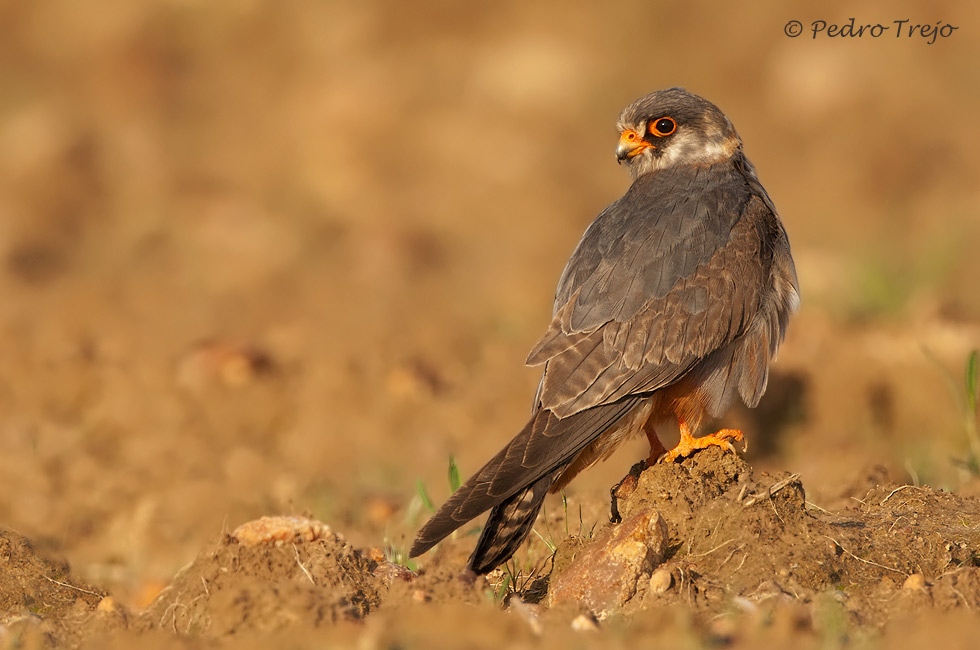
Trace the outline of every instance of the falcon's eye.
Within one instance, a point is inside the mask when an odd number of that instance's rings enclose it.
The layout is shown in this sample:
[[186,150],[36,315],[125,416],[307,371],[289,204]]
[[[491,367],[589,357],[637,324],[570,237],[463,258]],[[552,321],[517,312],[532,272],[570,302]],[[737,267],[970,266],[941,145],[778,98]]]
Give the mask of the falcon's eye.
[[650,125],[650,134],[661,137],[672,134],[676,128],[676,123],[671,117],[663,117]]

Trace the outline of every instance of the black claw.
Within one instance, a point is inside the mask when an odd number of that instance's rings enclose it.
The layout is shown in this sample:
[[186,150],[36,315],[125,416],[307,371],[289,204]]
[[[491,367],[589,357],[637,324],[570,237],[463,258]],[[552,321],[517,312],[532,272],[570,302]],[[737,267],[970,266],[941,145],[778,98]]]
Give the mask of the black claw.
[[610,490],[611,506],[610,523],[617,524],[622,522],[622,518],[618,508],[618,498],[617,491],[622,484],[622,481],[614,485]]
[[[627,498],[632,494],[640,475],[647,467],[647,461],[640,461],[632,466],[628,474],[619,482],[610,489],[611,507],[610,522],[614,524],[621,523],[622,517],[618,507],[618,502],[621,497]],[[620,492],[624,487],[628,490],[627,494],[621,495]]]

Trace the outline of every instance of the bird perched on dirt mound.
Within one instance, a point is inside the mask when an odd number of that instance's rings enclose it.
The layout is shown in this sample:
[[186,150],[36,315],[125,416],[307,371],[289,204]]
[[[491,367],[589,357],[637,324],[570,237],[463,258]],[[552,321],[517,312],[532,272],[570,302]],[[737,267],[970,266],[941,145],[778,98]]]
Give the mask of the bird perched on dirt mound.
[[[579,471],[608,456],[623,439],[644,432],[652,448],[647,462],[672,461],[712,444],[728,447],[743,434],[731,428],[697,438],[693,436],[705,416],[721,416],[736,393],[748,405],[755,407],[766,388],[769,366],[799,301],[797,280],[787,236],[770,199],[743,153],[740,137],[724,114],[711,103],[677,87],[643,97],[626,108],[620,116],[617,157],[635,179],[626,194],[603,211],[587,229],[559,280],[552,323],[527,358],[528,365],[544,365],[529,423],[495,456],[462,486],[419,531],[410,556],[420,555],[469,520],[493,508],[467,566],[481,575],[509,559],[528,535],[547,493],[561,490]],[[653,425],[675,417],[682,435],[678,446],[667,453],[657,437]]]

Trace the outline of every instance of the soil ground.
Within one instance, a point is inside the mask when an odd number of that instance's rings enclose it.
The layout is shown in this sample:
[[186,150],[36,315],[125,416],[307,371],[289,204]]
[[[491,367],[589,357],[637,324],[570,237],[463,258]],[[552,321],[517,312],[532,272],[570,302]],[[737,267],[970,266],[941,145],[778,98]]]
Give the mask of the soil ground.
[[[207,4],[153,1],[18,3],[0,1],[0,543],[0,647],[268,647],[271,640],[297,647],[626,647],[649,641],[698,647],[971,647],[980,626],[980,483],[964,378],[965,359],[980,343],[980,189],[976,5],[960,2],[895,14],[894,2],[866,2],[857,22],[949,22],[960,29],[930,45],[919,38],[789,38],[788,20],[846,22],[855,9],[837,0],[790,15],[785,4],[679,6],[624,0],[611,7],[506,1],[493,6],[346,2]],[[643,93],[682,84],[718,104],[735,124],[789,231],[804,297],[758,409],[734,409],[720,424],[744,429],[750,448],[736,456],[708,452],[642,473],[623,513],[654,507],[667,524],[669,588],[653,588],[645,576],[623,607],[595,624],[572,607],[548,607],[549,585],[609,526],[609,490],[646,451],[639,440],[576,479],[562,498],[550,498],[530,540],[507,568],[471,586],[457,580],[479,521],[411,564],[403,556],[427,511],[419,486],[438,504],[449,495],[448,457],[466,477],[523,425],[538,376],[520,364],[548,321],[555,281],[583,229],[629,182],[612,158],[617,111]],[[293,517],[273,533],[239,526],[265,516]]]

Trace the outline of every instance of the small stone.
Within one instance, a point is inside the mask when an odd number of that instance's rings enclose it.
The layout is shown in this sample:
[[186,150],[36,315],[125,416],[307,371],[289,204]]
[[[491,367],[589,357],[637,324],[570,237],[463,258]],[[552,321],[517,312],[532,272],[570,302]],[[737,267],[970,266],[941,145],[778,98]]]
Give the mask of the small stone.
[[309,542],[320,540],[333,540],[338,537],[330,531],[330,527],[322,522],[305,517],[293,516],[264,516],[259,519],[248,522],[235,529],[231,536],[244,546],[257,546],[263,544]]
[[747,597],[750,602],[761,603],[773,599],[783,600],[791,597],[779,584],[772,580],[765,580],[758,585],[754,591]]
[[922,589],[927,585],[923,574],[919,573],[913,573],[907,577],[902,586],[902,590],[917,590]]
[[574,631],[581,632],[597,631],[599,627],[594,617],[584,614],[580,614],[572,620],[571,627]]
[[399,580],[409,582],[417,578],[417,574],[409,569],[398,564],[384,560],[382,555],[382,560],[378,562],[373,574],[374,575],[381,578],[387,585],[391,585],[395,580]]
[[673,583],[673,577],[671,571],[664,567],[662,567],[653,572],[649,581],[649,589],[651,593],[658,594],[662,594],[669,590]]
[[117,610],[117,606],[114,600],[111,596],[105,596],[97,603],[96,610],[102,613],[112,613]]
[[525,603],[521,598],[515,596],[508,601],[509,610],[524,620],[535,635],[541,635],[543,631],[542,626],[538,618],[538,610],[537,606]]

